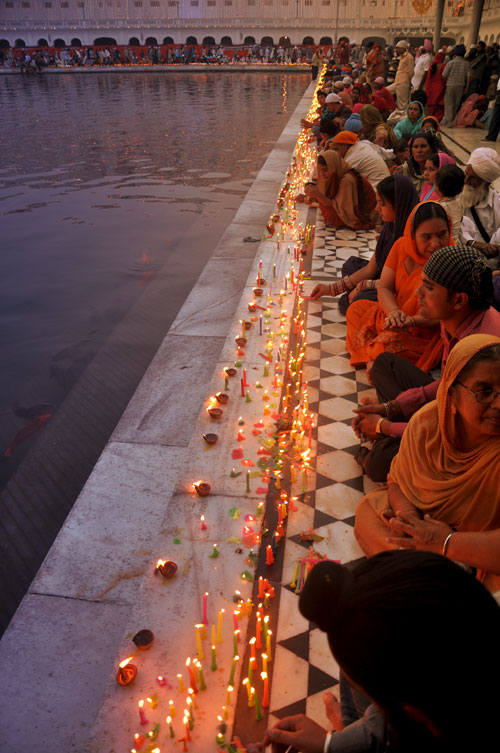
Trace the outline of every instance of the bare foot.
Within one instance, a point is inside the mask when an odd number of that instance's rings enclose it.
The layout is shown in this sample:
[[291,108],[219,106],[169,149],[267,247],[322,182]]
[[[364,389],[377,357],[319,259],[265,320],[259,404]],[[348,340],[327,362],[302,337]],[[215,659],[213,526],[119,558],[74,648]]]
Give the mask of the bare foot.
[[323,698],[325,705],[325,710],[327,717],[335,731],[340,731],[344,727],[342,718],[340,702],[338,700],[335,695],[328,691],[323,693]]

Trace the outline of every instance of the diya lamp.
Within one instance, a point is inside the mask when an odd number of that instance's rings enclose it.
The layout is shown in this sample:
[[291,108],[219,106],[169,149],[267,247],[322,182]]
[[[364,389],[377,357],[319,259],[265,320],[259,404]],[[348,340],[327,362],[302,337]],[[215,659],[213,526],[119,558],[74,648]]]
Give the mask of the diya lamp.
[[171,579],[175,574],[177,570],[177,565],[172,560],[168,560],[158,559],[155,570],[155,574],[159,572],[165,579]]
[[214,433],[207,433],[203,435],[203,438],[207,445],[214,445],[218,440],[218,435]]
[[241,348],[245,346],[247,343],[247,338],[245,337],[239,336],[235,338],[235,342],[237,346]]
[[148,629],[143,629],[138,632],[132,639],[135,644],[139,649],[144,650],[148,650],[153,645],[154,639],[154,635],[152,631]]
[[217,392],[215,396],[218,403],[223,404],[227,403],[229,399],[229,395],[227,393]]
[[256,297],[260,297],[262,296],[264,291],[263,290],[261,287],[254,287],[253,289],[253,293]]
[[257,308],[257,304],[252,302],[251,304],[249,301],[248,305],[248,309],[251,313],[255,312]]
[[223,414],[223,409],[211,406],[207,409],[207,411],[209,415],[212,419],[220,419]]
[[211,492],[211,487],[209,483],[201,480],[193,483],[193,487],[198,495],[198,496],[203,497],[207,496]]
[[236,375],[237,373],[237,369],[232,367],[225,367],[224,371],[228,377],[232,377]]
[[119,663],[119,668],[116,675],[116,680],[119,685],[123,686],[127,686],[132,683],[135,678],[137,674],[137,667],[130,663],[134,656],[132,656]]

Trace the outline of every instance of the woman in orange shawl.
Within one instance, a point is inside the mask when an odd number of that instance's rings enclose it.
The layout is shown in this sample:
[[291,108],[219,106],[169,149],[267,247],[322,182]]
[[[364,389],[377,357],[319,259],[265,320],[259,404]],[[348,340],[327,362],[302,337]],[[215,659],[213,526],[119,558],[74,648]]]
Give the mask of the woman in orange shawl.
[[477,569],[478,578],[491,590],[500,589],[500,487],[498,473],[498,459],[500,455],[500,338],[481,334],[467,337],[459,341],[450,352],[436,399],[419,410],[411,419],[402,440],[399,453],[393,460],[388,478],[388,488],[371,492],[361,499],[356,512],[355,535],[367,556],[396,546],[436,552]]
[[354,301],[346,311],[347,328],[346,345],[351,357],[351,365],[367,364],[368,370],[376,357],[383,352],[397,353],[427,372],[438,363],[442,350],[442,346],[437,321],[418,316],[419,306],[415,293],[420,283],[422,267],[433,252],[444,246],[453,245],[450,217],[439,203],[429,201],[417,205],[408,218],[403,236],[394,243],[383,268],[378,289],[378,302],[363,300]]
[[322,151],[318,156],[318,186],[306,185],[304,190],[307,195],[318,202],[326,223],[338,228],[347,227],[354,229],[371,229],[375,226],[370,217],[376,206],[376,199],[375,192],[368,180],[349,165],[335,150]]

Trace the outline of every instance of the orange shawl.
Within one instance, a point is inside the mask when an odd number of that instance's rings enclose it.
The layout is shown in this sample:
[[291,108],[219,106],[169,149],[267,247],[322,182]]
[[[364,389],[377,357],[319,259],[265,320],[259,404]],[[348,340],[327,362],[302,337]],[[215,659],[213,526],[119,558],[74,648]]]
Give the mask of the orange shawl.
[[373,227],[368,214],[375,209],[376,203],[375,193],[370,183],[361,175],[365,196],[366,206],[362,208],[359,204],[358,187],[356,179],[352,172],[351,166],[336,152],[332,150],[322,151],[319,156],[323,157],[327,165],[329,176],[327,180],[318,180],[318,189],[329,198],[328,206],[320,202],[320,207],[326,223],[339,227],[348,227],[354,229],[367,229]]
[[399,453],[393,460],[388,478],[388,483],[396,483],[407,498],[418,508],[453,527],[463,531],[482,531],[500,527],[500,487],[498,469],[498,459],[500,455],[500,437],[493,436],[473,450],[464,453],[456,448],[457,425],[456,416],[451,409],[450,388],[464,367],[479,350],[500,343],[500,338],[484,334],[468,336],[458,342],[450,353],[438,391],[436,400],[426,405],[412,417],[402,438]]
[[[382,352],[394,352],[415,364],[424,371],[428,371],[438,364],[442,353],[442,344],[439,328],[413,327],[406,329],[384,329],[385,313],[379,303],[366,300],[357,300],[350,305],[346,312],[347,328],[346,346],[351,356],[351,364],[355,365],[372,361]],[[405,226],[404,235],[395,242],[385,264],[396,272],[395,295],[398,307],[409,316],[416,316],[419,312],[419,305],[415,292],[420,283],[422,268],[428,257],[419,253],[413,235],[413,225],[415,214],[421,204],[417,204],[412,211]],[[405,260],[409,256],[420,265],[409,274],[406,269]],[[448,216],[449,235],[446,245],[453,244],[451,233],[451,223]]]

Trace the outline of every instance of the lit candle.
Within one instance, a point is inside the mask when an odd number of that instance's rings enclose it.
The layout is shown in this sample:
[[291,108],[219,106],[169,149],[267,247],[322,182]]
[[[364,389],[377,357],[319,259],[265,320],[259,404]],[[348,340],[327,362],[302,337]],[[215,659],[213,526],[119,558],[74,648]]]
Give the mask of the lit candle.
[[147,700],[153,710],[158,704],[158,696],[155,694],[154,693],[151,697],[147,697]]
[[172,699],[171,699],[168,701],[169,705],[169,712],[172,718],[176,715],[176,709],[174,705],[174,703]]
[[264,581],[262,576],[259,576],[259,580],[258,583],[259,587],[258,594],[258,598],[261,599],[264,597],[265,592],[264,585]]
[[234,630],[238,630],[238,618],[240,614],[239,610],[234,610],[233,613],[233,628]]
[[217,670],[216,657],[216,652],[215,645],[212,645],[211,650],[211,668],[212,672]]
[[269,630],[267,633],[266,642],[266,648],[267,660],[270,662],[272,660],[271,647],[271,641],[272,631]]
[[262,661],[263,672],[266,672],[267,674],[267,655],[268,654],[264,653],[261,655]]
[[182,692],[184,691],[184,686],[183,681],[182,674],[177,674],[177,676],[179,684],[179,691]]
[[257,617],[256,628],[256,648],[260,650],[262,648],[261,635],[262,622],[261,617]]
[[201,525],[201,529],[202,531],[206,531],[207,529],[207,527],[205,523],[205,519],[204,515],[201,515],[200,519]]
[[197,690],[195,678],[193,670],[191,666],[191,658],[186,659],[186,665],[190,678],[190,685],[193,689],[195,693],[199,692]]
[[249,680],[247,676],[242,682],[245,687],[246,687],[248,698],[248,704],[249,708],[254,706],[254,701],[252,696],[251,687]]
[[254,703],[256,711],[256,718],[257,722],[262,720],[262,715],[259,700],[254,688],[252,687],[251,689],[252,699]]
[[233,657],[232,663],[229,680],[228,685],[235,687],[234,686],[234,678],[237,661],[239,660],[239,655],[238,657],[237,655]]
[[197,666],[199,674],[200,682],[200,690],[205,691],[207,688],[204,677],[203,670],[202,666],[200,662],[197,662]]
[[189,721],[189,726],[190,730],[192,730],[194,725],[194,720],[193,703],[191,698],[187,697],[186,699],[187,709]]
[[163,686],[167,685],[167,683],[166,679],[162,676],[158,676],[156,679],[158,685]]
[[229,712],[227,706],[222,706],[224,720],[227,720],[229,717]]
[[253,671],[256,666],[256,659],[252,657],[249,660],[249,665],[248,678],[251,685],[253,681]]
[[[186,734],[186,738],[184,738],[188,741],[191,741],[191,738],[189,728],[189,719],[187,713],[186,713],[183,720],[184,725]],[[187,747],[186,745],[186,749],[187,751]]]
[[233,691],[233,686],[229,685],[227,687],[227,691],[226,706],[230,706],[231,704],[231,694]]
[[256,659],[256,655],[255,651],[256,647],[256,637],[254,637],[248,642],[250,643],[251,651],[251,655],[252,659]]
[[262,707],[269,707],[269,683],[267,671],[261,672],[261,677],[263,681],[264,687],[263,692]]
[[223,639],[222,634],[222,618],[225,611],[224,609],[220,609],[219,611],[218,618],[218,627],[217,642],[221,644]]
[[[195,698],[194,692],[192,688],[190,688],[188,689],[189,697],[193,705],[193,708],[198,708],[198,706],[196,700],[196,696]],[[194,720],[194,715],[193,718]]]
[[233,634],[233,656],[235,656],[238,654],[238,650],[239,630],[235,630]]
[[203,598],[203,624],[206,625],[208,624],[207,608],[208,592],[205,592]]
[[144,725],[148,724],[148,721],[145,715],[144,710],[144,700],[142,699],[138,701],[140,720],[140,724],[144,726]]
[[266,565],[269,566],[273,564],[274,562],[274,556],[273,554],[271,545],[267,545],[266,550]]
[[174,738],[175,734],[173,728],[172,721],[172,717],[168,715],[166,720],[169,727],[170,733],[170,738]]
[[196,638],[197,648],[198,655],[200,659],[204,659],[204,654],[201,641],[200,630],[202,626],[200,625],[202,624],[196,624],[195,627]]

